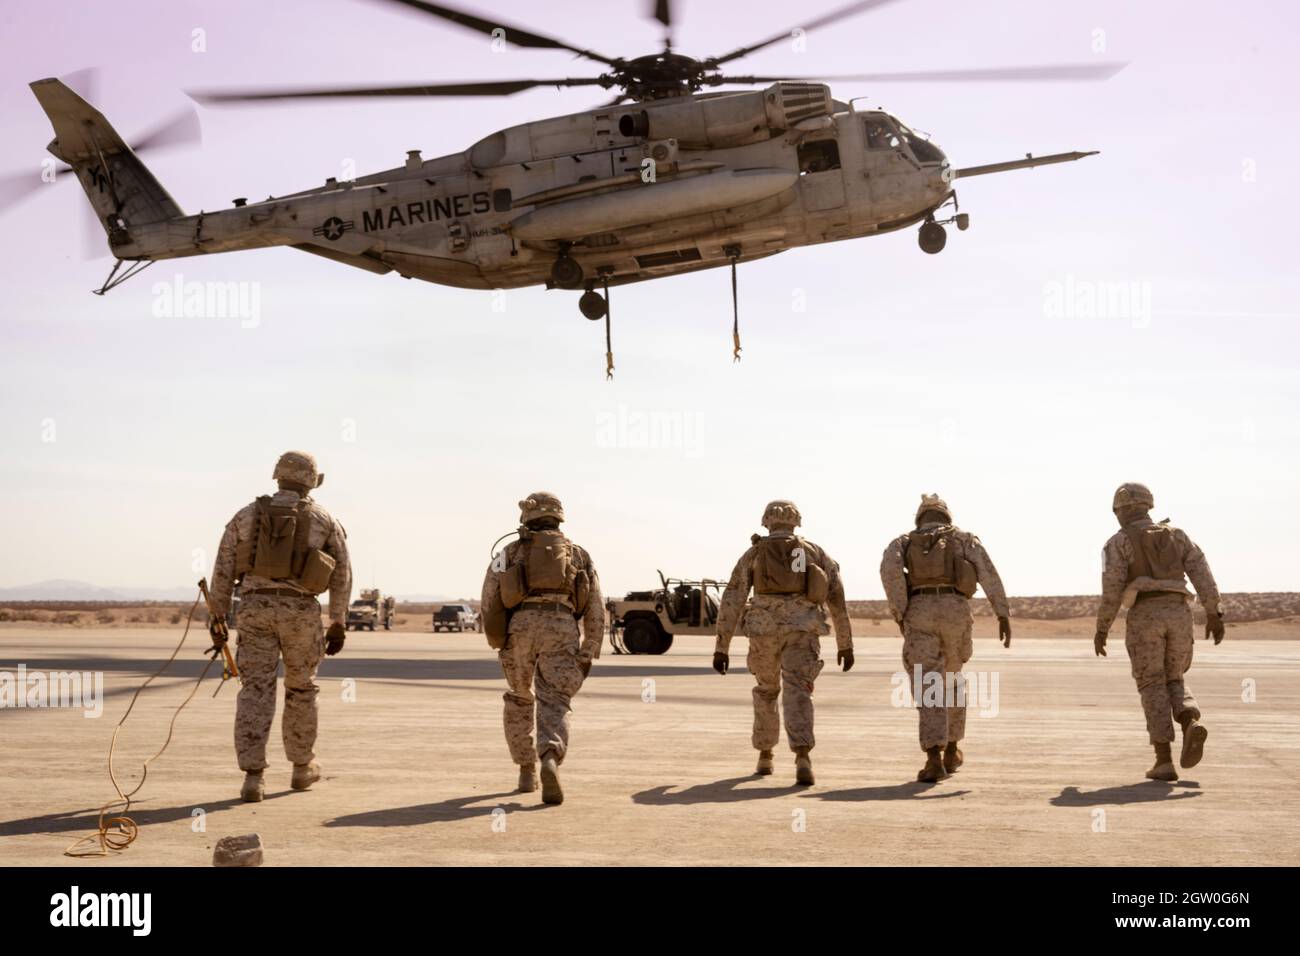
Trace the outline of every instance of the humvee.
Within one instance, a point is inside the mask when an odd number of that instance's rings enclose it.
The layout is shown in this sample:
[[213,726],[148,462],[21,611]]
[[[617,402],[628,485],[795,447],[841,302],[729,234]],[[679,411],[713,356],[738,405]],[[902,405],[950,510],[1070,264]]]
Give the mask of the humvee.
[[714,635],[721,594],[726,582],[709,579],[693,580],[667,578],[658,571],[661,583],[660,589],[630,592],[622,599],[610,599],[605,603],[609,619],[611,645],[617,654],[664,654],[671,646],[676,635]]
[[378,588],[361,590],[359,599],[353,601],[347,613],[345,629],[354,630],[368,629],[373,632],[378,624],[386,630],[391,630],[392,626],[396,602],[393,596],[382,596]]

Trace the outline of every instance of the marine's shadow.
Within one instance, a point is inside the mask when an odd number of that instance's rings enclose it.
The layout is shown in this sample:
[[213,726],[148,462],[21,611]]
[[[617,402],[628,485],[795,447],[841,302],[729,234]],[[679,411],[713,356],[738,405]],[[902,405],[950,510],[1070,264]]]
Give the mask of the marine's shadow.
[[[9,821],[0,822],[0,837],[98,830],[99,807],[81,809]],[[151,825],[175,822],[192,818],[195,808],[210,813],[243,805],[243,801],[237,797],[218,801],[198,801],[173,807],[155,808],[134,804],[125,812],[142,829]],[[286,790],[279,793],[267,793],[266,800],[289,796],[293,791]],[[111,810],[108,816],[121,815],[121,807]]]
[[407,807],[382,809],[347,815],[326,821],[323,825],[330,828],[345,827],[397,827],[418,826],[430,823],[451,822],[487,816],[500,809],[508,813],[536,811],[547,807],[540,802],[526,805],[517,802],[505,803],[499,802],[489,806],[470,806],[488,801],[498,801],[506,797],[518,797],[517,790],[499,793],[485,794],[454,798],[435,803]]
[[907,800],[929,800],[963,796],[973,791],[964,789],[933,792],[935,785],[914,781],[902,784],[812,793],[809,795],[823,800],[839,802],[857,802]]
[[1072,786],[1065,787],[1060,794],[1050,800],[1051,805],[1069,807],[1084,807],[1170,801],[1202,796],[1198,781],[1180,781],[1173,783],[1158,781],[1143,782],[1089,791],[1084,791]]
[[785,787],[772,787],[737,789],[740,783],[755,780],[757,775],[746,775],[692,786],[675,792],[671,786],[659,786],[633,794],[632,802],[643,805],[686,805],[706,803],[726,803],[777,797],[805,791],[807,787],[793,784]]

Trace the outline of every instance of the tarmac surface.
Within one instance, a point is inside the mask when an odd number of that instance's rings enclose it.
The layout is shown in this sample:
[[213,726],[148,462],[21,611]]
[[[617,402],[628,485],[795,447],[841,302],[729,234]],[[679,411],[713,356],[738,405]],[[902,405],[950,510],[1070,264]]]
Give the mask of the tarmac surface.
[[[900,640],[891,629],[861,621],[855,670],[845,675],[835,667],[833,638],[822,641],[826,667],[817,683],[816,785],[795,787],[792,756],[782,741],[775,776],[753,777],[750,692],[743,637],[733,641],[733,671],[723,678],[710,669],[711,640],[684,637],[663,657],[602,656],[575,702],[570,756],[562,768],[565,804],[545,807],[539,793],[518,794],[501,730],[502,675],[481,634],[349,633],[346,651],[321,667],[321,732],[317,750],[326,777],[309,792],[293,792],[275,723],[264,803],[241,804],[232,740],[236,688],[207,679],[178,720],[170,749],[156,761],[130,814],[141,827],[134,845],[106,858],[70,859],[63,850],[96,830],[97,809],[115,795],[105,768],[112,733],[138,684],[170,654],[180,630],[0,627],[0,673],[103,672],[103,716],[90,720],[77,708],[0,709],[0,865],[208,865],[219,837],[260,832],[267,865],[440,865],[611,864],[634,865],[1036,865],[1294,865],[1300,862],[1300,643],[1267,624],[1233,629],[1222,646],[1199,640],[1189,680],[1211,730],[1203,762],[1172,785],[1143,779],[1152,757],[1118,626],[1105,661],[1093,657],[1090,621],[1021,622],[1009,651],[994,641],[992,620],[979,620],[970,671],[976,678],[962,770],[935,786],[913,782],[922,762],[914,711],[890,680],[900,668]],[[138,783],[140,762],[162,744],[171,715],[205,664],[206,633],[196,629],[169,672],[141,696],[119,739],[115,765],[124,790]]]

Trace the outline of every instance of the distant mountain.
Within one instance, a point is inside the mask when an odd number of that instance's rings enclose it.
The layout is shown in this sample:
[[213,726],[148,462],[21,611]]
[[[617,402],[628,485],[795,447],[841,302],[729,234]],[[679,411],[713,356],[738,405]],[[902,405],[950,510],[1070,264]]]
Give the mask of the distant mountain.
[[[127,602],[131,601],[176,602],[192,601],[196,595],[196,587],[152,588],[128,587],[103,587],[82,581],[63,579],[52,579],[18,587],[0,588],[0,602],[65,602],[72,601]],[[469,599],[443,595],[417,594],[402,594],[397,596],[399,603],[438,604]],[[361,589],[354,585],[354,599]]]
[[170,588],[102,587],[81,581],[62,579],[54,579],[16,587],[0,588],[0,601],[42,601],[47,602],[70,601],[190,601],[197,593],[195,588],[176,587]]

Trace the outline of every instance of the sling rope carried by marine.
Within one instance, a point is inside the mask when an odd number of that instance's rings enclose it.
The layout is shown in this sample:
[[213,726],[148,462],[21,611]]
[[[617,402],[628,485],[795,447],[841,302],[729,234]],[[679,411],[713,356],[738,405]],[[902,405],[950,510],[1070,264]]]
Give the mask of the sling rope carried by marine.
[[[222,681],[217,691],[231,678],[240,676],[228,645],[228,633],[225,621],[214,613],[205,578],[198,581],[199,594],[190,608],[181,638],[167,660],[137,688],[114,731],[108,754],[108,773],[118,797],[99,809],[97,833],[77,840],[64,851],[64,855],[76,857],[105,856],[128,847],[138,836],[139,826],[128,814],[134,797],[145,785],[150,764],[166,751],[173,737],[176,722],[181,712],[193,698],[219,654],[223,657]],[[200,673],[189,693],[173,712],[166,737],[159,750],[141,763],[141,780],[131,791],[124,792],[116,777],[114,769],[114,755],[119,734],[142,692],[176,659],[188,636],[195,612],[201,599],[206,604],[212,628],[216,633],[213,646],[205,653],[211,657]],[[115,807],[120,807],[119,811],[110,815]]]

